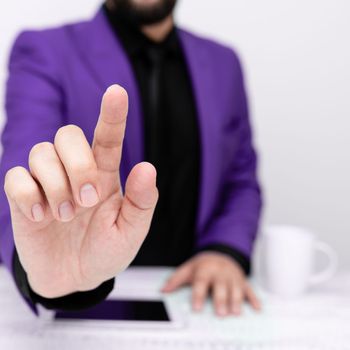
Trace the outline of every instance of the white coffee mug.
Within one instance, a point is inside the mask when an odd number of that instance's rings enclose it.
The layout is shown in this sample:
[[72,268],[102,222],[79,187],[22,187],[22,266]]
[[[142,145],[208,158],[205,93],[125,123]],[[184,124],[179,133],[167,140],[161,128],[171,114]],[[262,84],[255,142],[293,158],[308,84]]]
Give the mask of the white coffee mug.
[[[317,240],[316,235],[306,229],[290,226],[271,226],[264,229],[260,238],[261,245],[260,264],[260,280],[265,288],[272,293],[284,297],[291,297],[300,295],[311,285],[319,284],[328,280],[335,274],[338,266],[338,258],[336,252],[327,244]],[[315,255],[316,251],[325,254],[328,259],[328,265],[323,271],[315,272]]]

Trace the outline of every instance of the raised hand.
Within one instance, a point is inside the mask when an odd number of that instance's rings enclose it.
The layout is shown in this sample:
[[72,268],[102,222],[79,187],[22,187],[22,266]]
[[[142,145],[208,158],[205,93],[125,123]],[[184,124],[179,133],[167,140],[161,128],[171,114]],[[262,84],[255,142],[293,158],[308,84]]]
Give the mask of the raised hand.
[[73,125],[64,126],[57,131],[54,144],[47,142],[36,144],[29,153],[29,173],[24,167],[16,167],[9,170],[5,179],[5,191],[10,205],[12,224],[16,248],[32,289],[38,294],[47,298],[60,297],[74,292],[94,289],[126,268],[134,258],[147,234],[158,197],[156,185],[156,169],[149,163],[143,162],[136,165],[129,174],[125,188],[125,195],[121,190],[119,170],[128,106],[127,92],[118,85],[112,85],[103,96],[101,111],[95,131],[93,144],[91,148],[81,129]]

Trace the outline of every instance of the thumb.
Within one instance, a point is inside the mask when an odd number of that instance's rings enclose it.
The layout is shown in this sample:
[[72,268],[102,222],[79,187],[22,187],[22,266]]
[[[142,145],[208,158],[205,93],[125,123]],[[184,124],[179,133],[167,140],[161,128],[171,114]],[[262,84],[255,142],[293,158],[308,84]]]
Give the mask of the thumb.
[[128,177],[125,188],[125,193],[120,212],[117,219],[117,225],[127,237],[130,242],[140,243],[145,237],[148,232],[154,211],[158,198],[158,191],[156,187],[156,170],[152,164],[145,162],[141,162],[132,169]]
[[190,261],[180,266],[168,280],[165,284],[162,289],[162,292],[167,293],[172,292],[187,284],[191,282],[192,276],[192,270],[193,263]]

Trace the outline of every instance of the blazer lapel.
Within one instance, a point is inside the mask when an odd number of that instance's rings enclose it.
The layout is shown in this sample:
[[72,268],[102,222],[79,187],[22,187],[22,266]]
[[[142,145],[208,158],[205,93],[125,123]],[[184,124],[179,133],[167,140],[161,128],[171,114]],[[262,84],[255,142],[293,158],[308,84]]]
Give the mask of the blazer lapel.
[[219,167],[219,126],[216,120],[218,109],[213,100],[215,95],[214,91],[217,87],[215,84],[215,73],[207,53],[207,50],[198,39],[185,31],[179,30],[180,39],[184,50],[194,91],[196,103],[200,133],[201,147],[201,155],[200,188],[199,204],[197,216],[197,233],[202,232],[205,228],[208,219],[214,208],[218,194],[219,174],[220,174]]
[[113,84],[119,84],[127,90],[129,98],[129,109],[123,149],[123,154],[121,164],[121,170],[122,184],[125,184],[125,180],[133,165],[143,160],[144,156],[144,143],[143,130],[140,99],[138,89],[133,70],[126,54],[120,42],[109,25],[107,19],[101,9],[92,21],[86,23],[87,27],[82,38],[78,41],[83,43],[81,48],[84,52],[84,58],[101,89],[101,96],[107,87]]

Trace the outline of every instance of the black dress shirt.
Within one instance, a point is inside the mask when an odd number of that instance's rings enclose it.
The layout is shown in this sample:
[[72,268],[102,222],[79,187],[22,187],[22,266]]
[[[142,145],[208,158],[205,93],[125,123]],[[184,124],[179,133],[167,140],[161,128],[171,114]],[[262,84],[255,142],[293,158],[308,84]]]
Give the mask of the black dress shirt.
[[[197,249],[195,245],[195,226],[198,203],[200,160],[200,139],[195,100],[185,57],[175,26],[162,42],[156,43],[147,38],[133,23],[127,22],[116,13],[112,13],[104,6],[104,11],[113,31],[121,42],[131,63],[139,90],[143,111],[145,150],[144,159],[152,163],[157,168],[157,185],[159,192],[159,198],[148,235],[132,265],[178,266],[199,251],[210,250],[227,254],[237,261],[247,274],[250,269],[250,262],[244,255],[228,246],[217,244]],[[87,307],[104,299],[113,287],[114,280],[107,281],[94,291],[75,293],[69,296],[55,299],[46,299],[37,295],[31,290],[16,253],[14,260],[16,282],[22,292],[29,300],[40,303],[48,308],[63,309],[76,309]]]
[[106,10],[107,17],[123,46],[132,65],[138,86],[143,109],[145,150],[144,159],[152,163],[157,168],[157,185],[159,192],[159,198],[148,235],[133,263],[135,265],[148,265],[177,266],[193,255],[199,179],[200,157],[197,117],[192,88],[183,53],[174,27],[161,43],[155,43],[142,34],[137,27],[119,17],[117,13],[113,14]]

